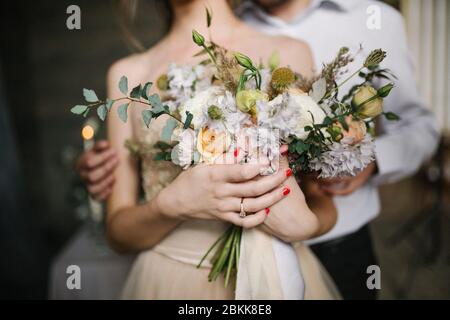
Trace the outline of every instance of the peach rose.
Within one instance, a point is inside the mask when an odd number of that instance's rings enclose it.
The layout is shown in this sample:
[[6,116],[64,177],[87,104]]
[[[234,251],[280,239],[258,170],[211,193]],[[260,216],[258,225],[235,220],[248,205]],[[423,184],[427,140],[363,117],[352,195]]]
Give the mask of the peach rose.
[[211,164],[214,163],[215,159],[226,152],[227,152],[231,145],[232,141],[231,136],[225,132],[218,132],[214,130],[207,128],[203,128],[199,130],[197,140],[197,149],[201,156],[200,162],[201,161]]
[[340,122],[336,124],[341,130],[343,138],[349,138],[353,139],[351,144],[353,145],[357,144],[363,140],[367,132],[367,128],[365,123],[362,121],[353,120],[353,116],[346,116],[345,120],[348,126],[348,131],[346,131],[342,126]]

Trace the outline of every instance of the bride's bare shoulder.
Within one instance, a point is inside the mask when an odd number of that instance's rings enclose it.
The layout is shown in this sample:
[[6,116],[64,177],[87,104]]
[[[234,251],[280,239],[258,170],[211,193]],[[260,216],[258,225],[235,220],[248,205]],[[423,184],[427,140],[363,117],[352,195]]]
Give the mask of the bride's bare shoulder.
[[314,64],[312,52],[310,48],[309,44],[304,41],[285,36],[274,36],[272,41],[274,41],[274,47],[279,48],[279,52],[281,60],[283,64],[288,65],[293,69],[301,73],[305,76],[312,76],[313,74]]
[[109,67],[107,75],[107,85],[115,85],[119,80],[122,76],[126,76],[129,82],[129,86],[136,85],[140,83],[148,81],[151,74],[153,74],[154,69],[153,56],[155,56],[154,49],[150,49],[144,52],[132,54],[126,57],[120,59],[115,62]]

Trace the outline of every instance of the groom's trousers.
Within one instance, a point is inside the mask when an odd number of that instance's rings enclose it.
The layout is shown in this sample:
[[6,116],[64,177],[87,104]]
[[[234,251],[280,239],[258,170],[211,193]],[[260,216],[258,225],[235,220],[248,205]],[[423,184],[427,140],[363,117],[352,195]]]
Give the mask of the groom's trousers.
[[378,265],[373,248],[369,227],[366,225],[354,233],[332,240],[312,245],[311,248],[327,270],[335,282],[340,292],[344,299],[348,299],[373,300],[377,298],[377,289],[370,290],[367,286],[367,280],[370,274],[367,274],[367,267],[371,265]]

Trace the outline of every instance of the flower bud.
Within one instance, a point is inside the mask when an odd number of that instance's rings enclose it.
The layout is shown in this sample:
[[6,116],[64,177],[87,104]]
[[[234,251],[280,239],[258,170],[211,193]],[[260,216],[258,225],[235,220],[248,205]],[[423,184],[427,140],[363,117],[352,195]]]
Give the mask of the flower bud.
[[251,60],[249,57],[241,53],[237,52],[233,54],[235,58],[239,64],[240,65],[245,68],[248,69],[252,70],[255,69]]
[[276,50],[270,57],[268,63],[269,68],[272,70],[274,70],[279,66],[280,62],[280,56],[278,52]]
[[211,105],[208,109],[208,115],[210,119],[215,120],[219,120],[222,118],[223,114],[222,110],[218,107],[215,105]]
[[205,44],[205,38],[199,33],[195,30],[193,30],[192,33],[193,41],[199,46],[204,46]]
[[330,135],[333,140],[333,141],[338,142],[343,138],[342,130],[340,126],[335,125],[328,128],[327,127],[327,131]]
[[387,97],[394,86],[394,84],[392,83],[390,83],[386,85],[377,90],[379,96],[383,98]]
[[375,49],[377,50],[373,50],[366,59],[364,65],[364,67],[371,68],[369,67],[374,67],[381,63],[384,59],[386,56],[386,52],[381,49]]
[[[364,119],[367,118],[373,118],[379,115],[383,112],[383,99],[379,97],[377,95],[377,90],[370,86],[364,85],[359,88],[356,92],[352,100],[352,104],[357,107],[357,112],[360,117]],[[376,98],[373,97],[377,96]]]
[[162,74],[157,80],[157,86],[159,90],[164,91],[169,89],[169,83],[167,74]]
[[259,90],[242,90],[237,93],[236,98],[236,103],[239,110],[245,113],[255,112],[256,101],[268,101],[268,95],[265,93]]

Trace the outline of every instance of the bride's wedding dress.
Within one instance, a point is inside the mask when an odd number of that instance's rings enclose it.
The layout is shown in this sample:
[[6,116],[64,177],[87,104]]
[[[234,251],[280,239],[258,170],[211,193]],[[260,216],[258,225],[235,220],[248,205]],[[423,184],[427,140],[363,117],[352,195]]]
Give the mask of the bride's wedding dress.
[[[234,299],[239,298],[233,285],[224,288],[224,280],[221,276],[215,281],[209,283],[208,278],[210,264],[206,260],[200,269],[196,267],[201,258],[209,248],[226,229],[228,225],[224,222],[209,220],[189,220],[181,224],[152,249],[140,253],[136,260],[128,277],[123,293],[123,299]],[[142,182],[146,199],[150,200],[162,189],[170,183],[180,172],[180,168],[169,162],[153,161],[156,151],[152,147],[158,140],[165,122],[160,119],[152,123],[149,129],[143,125],[138,111],[132,118],[135,137],[143,147],[140,152]],[[305,299],[338,299],[339,295],[331,279],[309,248],[299,242],[294,247],[303,278],[304,292],[299,293]],[[256,279],[258,290],[261,294],[250,295],[251,298],[274,299],[285,299],[279,284],[277,264],[268,262],[264,264],[267,281]],[[256,235],[265,241],[272,238],[258,230]],[[247,272],[251,274],[253,268],[249,267]],[[263,251],[272,251],[270,246]]]

